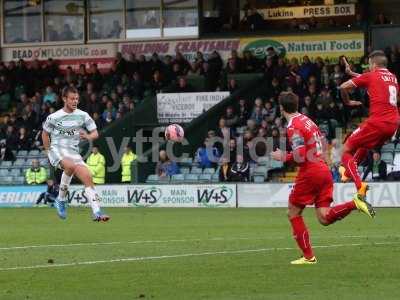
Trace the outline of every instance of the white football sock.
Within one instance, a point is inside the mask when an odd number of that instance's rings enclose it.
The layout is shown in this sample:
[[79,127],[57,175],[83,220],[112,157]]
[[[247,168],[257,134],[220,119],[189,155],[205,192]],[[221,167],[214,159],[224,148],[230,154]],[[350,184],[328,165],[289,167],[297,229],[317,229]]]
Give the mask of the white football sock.
[[70,184],[73,176],[70,176],[63,172],[61,178],[59,192],[59,198],[61,201],[65,201],[66,199],[66,195]]
[[91,206],[94,215],[100,212],[100,206],[95,189],[91,187],[85,187],[85,193]]

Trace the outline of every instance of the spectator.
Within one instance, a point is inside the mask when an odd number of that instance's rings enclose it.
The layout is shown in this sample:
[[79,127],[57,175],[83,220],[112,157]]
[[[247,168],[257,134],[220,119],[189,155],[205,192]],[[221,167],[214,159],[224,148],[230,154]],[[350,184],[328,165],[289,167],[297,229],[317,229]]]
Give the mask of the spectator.
[[330,159],[331,164],[337,166],[339,166],[341,163],[341,146],[337,139],[333,139],[331,142]]
[[107,101],[106,108],[103,113],[102,116],[103,120],[107,122],[107,118],[111,117],[112,120],[115,119],[116,115],[116,110],[114,106],[112,101]]
[[232,138],[231,138],[229,142],[229,162],[233,163],[235,161],[237,152],[237,148],[236,139]]
[[46,192],[41,193],[39,197],[36,202],[36,205],[38,205],[43,201],[46,206],[48,203],[53,204],[58,196],[59,191],[59,187],[52,179],[48,179],[47,182],[47,188]]
[[75,39],[74,34],[69,24],[64,24],[63,29],[63,30],[59,35],[59,40],[62,41],[70,41]]
[[45,96],[44,94],[43,101],[44,103],[55,104],[56,102],[56,95],[53,91],[52,87],[51,86],[47,86]]
[[219,170],[219,181],[222,182],[229,182],[231,179],[231,166],[230,161],[227,157],[223,156],[222,158],[221,156],[221,164]]
[[92,175],[93,181],[93,183],[98,184],[104,184],[105,182],[105,171],[106,165],[105,158],[99,151],[99,150],[98,146],[93,146],[92,151],[92,152],[87,159],[86,162],[90,171]]
[[244,99],[240,99],[239,102],[238,113],[239,111],[238,117],[239,115],[239,121],[238,125],[242,126],[246,125],[247,120],[249,117],[250,116],[249,111],[247,107],[246,100]]
[[264,27],[264,20],[263,16],[259,13],[255,7],[252,7],[247,18],[246,22],[249,30],[254,31],[262,30]]
[[26,174],[25,176],[27,184],[33,185],[36,184],[41,184],[45,182],[46,182],[48,176],[45,168],[40,166],[39,162],[36,159],[32,161],[32,166],[27,171],[26,169]]
[[195,155],[196,159],[196,160],[201,168],[209,168],[214,167],[216,163],[219,159],[220,158],[220,154],[218,150],[215,146],[210,143],[208,138],[206,138],[202,146],[197,150]]
[[17,149],[15,150],[30,150],[32,146],[32,141],[30,137],[28,136],[27,131],[25,127],[20,127],[19,130],[17,141]]
[[225,116],[224,117],[226,125],[226,126],[230,127],[234,127],[238,124],[239,120],[239,118],[234,112],[234,110],[232,106],[228,106],[226,110]]
[[0,161],[14,161],[15,159],[15,157],[12,151],[7,145],[7,143],[5,139],[4,139],[0,141]]
[[387,167],[386,163],[382,160],[381,161],[381,156],[379,152],[373,152],[372,158],[373,159],[368,161],[368,164],[366,169],[363,175],[363,179],[361,180],[365,181],[369,174],[372,172],[372,181],[382,181],[386,180],[387,174]]
[[156,174],[161,178],[181,173],[178,166],[177,163],[172,161],[169,159],[165,150],[161,150],[159,153],[159,161],[157,162],[156,169]]
[[108,34],[108,38],[114,38],[119,39],[122,31],[123,30],[118,20],[114,20],[113,22],[113,26],[109,35]]
[[132,182],[132,178],[131,173],[132,175],[131,168],[132,162],[136,160],[138,158],[137,157],[133,152],[130,146],[127,146],[121,159],[121,169],[122,167],[121,176],[121,182],[124,183],[130,183]]
[[238,154],[236,157],[236,161],[233,163],[230,171],[231,173],[231,181],[236,182],[246,182],[250,181],[250,178],[249,163],[244,161],[244,160],[243,156]]
[[234,137],[235,135],[234,129],[228,126],[227,127],[226,121],[224,118],[220,118],[219,122],[219,126],[216,131],[216,135],[221,138],[225,140],[225,141],[229,141],[231,137]]
[[391,24],[391,22],[383,13],[379,13],[377,16],[377,17],[374,24],[376,25],[380,25]]

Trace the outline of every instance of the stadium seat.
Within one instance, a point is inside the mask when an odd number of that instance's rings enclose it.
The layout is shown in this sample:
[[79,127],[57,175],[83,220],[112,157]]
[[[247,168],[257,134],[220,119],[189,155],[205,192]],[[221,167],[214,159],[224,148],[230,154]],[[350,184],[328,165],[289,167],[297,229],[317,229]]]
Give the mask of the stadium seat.
[[190,168],[184,167],[182,168],[180,168],[181,175],[182,174],[189,174],[190,172]]
[[219,182],[219,171],[217,174],[217,172],[213,174],[211,180],[211,181],[215,183]]
[[259,164],[257,165],[264,166],[268,166],[270,164],[270,160],[268,156],[263,156],[265,157],[260,157],[257,162]]
[[13,166],[16,167],[23,167],[25,164],[25,159],[19,158],[18,159],[17,158],[15,162],[14,160]]
[[5,177],[9,176],[9,170],[7,169],[0,169],[0,177]]
[[11,177],[12,176],[17,177],[21,175],[21,170],[18,168],[14,168],[12,169],[11,169],[9,173]]
[[179,163],[180,166],[191,167],[193,162],[193,159],[189,157],[190,158],[182,158]]
[[203,170],[203,174],[211,174],[211,175],[215,173],[215,169],[213,168],[206,168]]
[[46,158],[42,158],[44,159],[40,159],[40,161],[39,161],[41,166],[42,166],[46,167],[50,165],[49,160]]
[[183,174],[175,174],[171,176],[171,183],[179,183],[184,182],[185,178],[185,175]]
[[261,183],[265,182],[265,177],[261,175],[255,175],[253,178],[254,183]]
[[185,174],[185,182],[188,183],[198,183],[199,178],[199,174]]
[[200,168],[196,167],[192,167],[191,172],[189,173],[194,174],[202,174],[203,172],[204,171]]
[[19,150],[18,152],[17,150],[16,157],[19,158],[26,158],[28,154],[28,151],[24,150]]
[[9,176],[7,177],[0,177],[0,185],[9,185],[13,184],[14,179],[12,178],[14,177]]
[[40,156],[40,151],[38,150],[31,150],[30,152],[29,150],[28,156],[31,157],[36,157]]
[[255,168],[253,172],[253,176],[261,175],[262,176],[266,176],[267,172],[268,172],[268,168],[265,166],[259,166]]
[[25,184],[25,178],[21,176],[17,176],[19,177],[14,177],[14,183],[18,185],[22,185]]
[[270,165],[271,169],[278,169],[283,168],[283,162],[279,161],[271,160],[271,161]]
[[28,158],[25,162],[25,167],[31,167],[32,165],[32,161],[36,159],[32,158]]
[[[391,152],[383,152],[381,158],[382,160],[388,164],[393,164],[394,160],[393,155]],[[398,155],[397,153],[396,156]]]
[[206,174],[201,174],[199,177],[199,181],[204,183],[205,182],[211,182],[212,178],[212,174],[208,173]]
[[395,149],[395,147],[393,143],[391,143],[383,145],[381,149],[381,153],[389,152],[393,152]]
[[162,176],[164,177],[159,177],[159,179],[158,183],[161,184],[166,184],[170,183],[170,176]]
[[155,174],[151,174],[153,175],[149,175],[146,180],[146,183],[158,183],[159,181],[159,176]]
[[0,168],[5,168],[7,169],[11,167],[12,165],[12,161],[2,161],[0,165]]

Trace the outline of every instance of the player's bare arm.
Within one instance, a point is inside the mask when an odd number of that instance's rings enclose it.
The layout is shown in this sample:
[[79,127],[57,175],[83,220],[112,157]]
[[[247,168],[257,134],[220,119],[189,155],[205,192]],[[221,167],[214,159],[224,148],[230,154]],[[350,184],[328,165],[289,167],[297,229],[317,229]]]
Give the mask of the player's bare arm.
[[97,139],[99,136],[97,129],[90,132],[89,133],[84,130],[81,130],[80,133],[80,138],[84,140],[92,141]]
[[45,150],[47,154],[48,151],[50,146],[50,138],[49,133],[45,130],[43,130],[42,133],[42,138],[44,150]]
[[351,101],[349,93],[354,87],[353,81],[349,80],[340,85],[340,89],[342,101],[343,101],[345,105],[350,106],[361,106],[363,102],[352,100]]
[[285,160],[286,155],[284,151],[283,151],[278,148],[275,151],[271,152],[271,158],[277,161],[281,161],[284,162]]
[[346,74],[352,77],[357,77],[361,75],[362,74],[357,73],[352,70],[350,65],[347,60],[346,57],[342,57],[342,60],[345,66],[345,70]]

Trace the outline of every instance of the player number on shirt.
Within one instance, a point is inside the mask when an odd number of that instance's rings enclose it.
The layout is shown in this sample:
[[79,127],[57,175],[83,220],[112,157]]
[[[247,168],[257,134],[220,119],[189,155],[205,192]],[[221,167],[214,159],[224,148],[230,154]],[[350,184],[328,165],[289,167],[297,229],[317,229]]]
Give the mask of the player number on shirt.
[[323,151],[322,142],[322,138],[318,132],[314,132],[313,136],[315,141],[317,151],[317,155],[322,155]]
[[395,86],[391,85],[389,85],[389,100],[390,104],[397,107],[397,88]]

